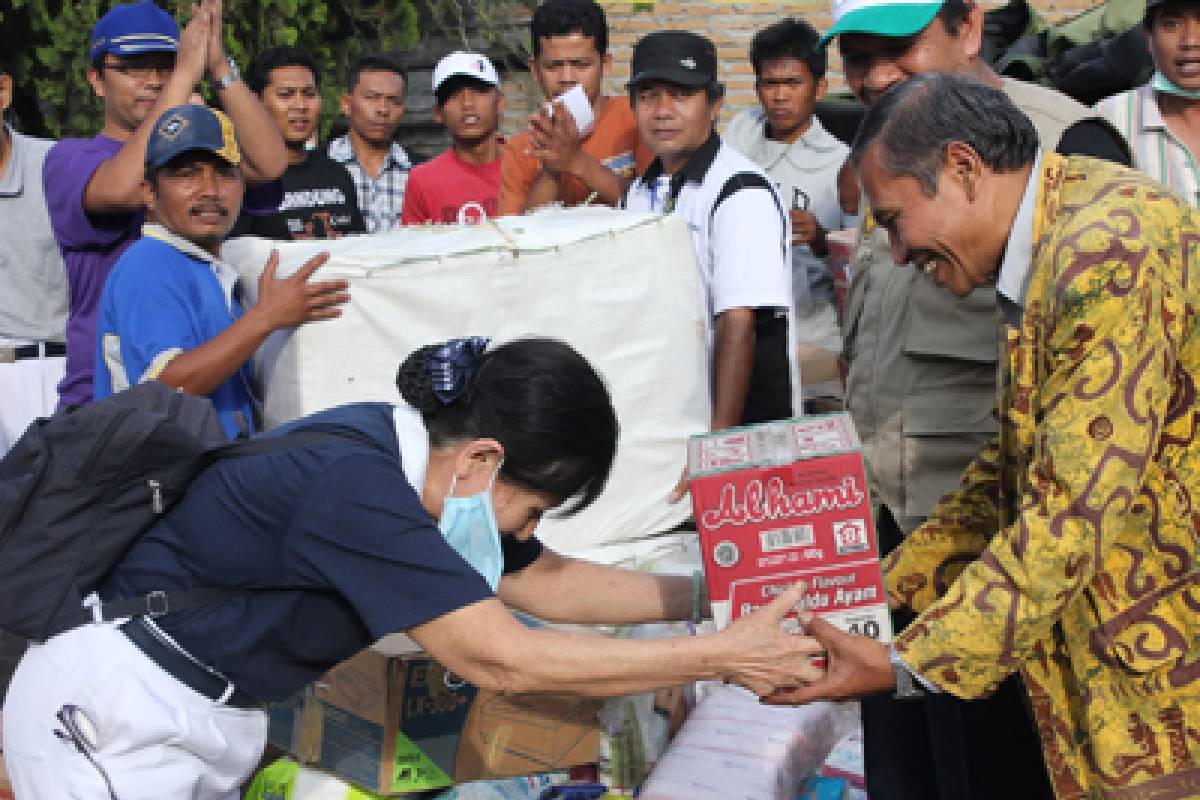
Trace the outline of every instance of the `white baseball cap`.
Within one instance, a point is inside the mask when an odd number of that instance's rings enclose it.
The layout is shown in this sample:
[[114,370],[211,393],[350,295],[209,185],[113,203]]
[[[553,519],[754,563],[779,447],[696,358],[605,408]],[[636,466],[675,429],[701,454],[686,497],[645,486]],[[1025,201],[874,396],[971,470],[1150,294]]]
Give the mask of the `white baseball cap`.
[[437,64],[433,72],[432,81],[432,88],[435,93],[446,80],[456,76],[466,76],[494,86],[500,86],[500,80],[496,70],[491,61],[482,54],[457,51],[442,58]]

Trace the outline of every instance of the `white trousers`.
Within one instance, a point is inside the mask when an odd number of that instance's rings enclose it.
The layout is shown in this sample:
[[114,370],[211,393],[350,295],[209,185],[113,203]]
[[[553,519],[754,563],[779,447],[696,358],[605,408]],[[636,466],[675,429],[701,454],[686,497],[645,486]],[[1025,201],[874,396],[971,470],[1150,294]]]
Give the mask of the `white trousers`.
[[[111,624],[91,624],[60,634],[41,645],[31,644],[15,673],[3,709],[4,760],[16,797],[22,800],[109,800],[114,793],[118,800],[235,800],[239,788],[258,763],[266,742],[267,720],[265,712],[228,707],[207,699],[164,672]],[[75,706],[95,744],[91,762],[73,743],[54,733],[64,729],[56,715],[65,706]],[[111,780],[111,795],[104,774]]]
[[0,363],[0,457],[7,452],[35,418],[52,414],[57,404],[57,386],[65,374],[65,356],[27,359],[9,363]]

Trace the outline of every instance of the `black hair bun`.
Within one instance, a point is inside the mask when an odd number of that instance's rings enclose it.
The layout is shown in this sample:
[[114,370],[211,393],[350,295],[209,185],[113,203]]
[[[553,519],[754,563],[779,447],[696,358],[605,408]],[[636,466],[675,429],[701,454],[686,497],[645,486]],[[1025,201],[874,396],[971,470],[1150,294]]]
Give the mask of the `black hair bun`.
[[396,385],[404,401],[422,413],[431,413],[444,407],[434,391],[431,375],[427,366],[427,357],[439,346],[435,344],[422,347],[412,352],[402,363],[398,369],[396,377]]

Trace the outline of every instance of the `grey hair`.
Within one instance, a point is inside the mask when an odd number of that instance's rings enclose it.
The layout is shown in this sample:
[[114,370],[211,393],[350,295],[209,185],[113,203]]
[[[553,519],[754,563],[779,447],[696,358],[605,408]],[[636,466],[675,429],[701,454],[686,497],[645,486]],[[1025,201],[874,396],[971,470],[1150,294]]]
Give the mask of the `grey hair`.
[[1038,146],[1038,135],[1031,122],[1001,91],[962,77],[939,73],[922,73],[890,88],[870,107],[859,128],[850,155],[851,164],[858,170],[868,150],[878,140],[881,144],[881,166],[890,177],[909,176],[915,178],[925,196],[934,196],[947,149],[952,142],[961,142],[971,147],[990,168],[998,173],[1015,171],[1033,162]]

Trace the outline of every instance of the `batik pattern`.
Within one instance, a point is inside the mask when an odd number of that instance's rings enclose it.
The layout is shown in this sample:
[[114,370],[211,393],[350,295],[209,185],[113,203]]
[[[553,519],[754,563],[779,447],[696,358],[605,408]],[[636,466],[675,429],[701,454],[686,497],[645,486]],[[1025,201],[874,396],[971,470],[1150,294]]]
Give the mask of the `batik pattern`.
[[895,641],[906,662],[943,689],[963,698],[983,697],[1014,670],[1023,675],[1058,798],[1164,799],[1200,796],[1200,444],[1197,434],[1196,382],[1200,367],[1200,335],[1196,320],[1200,217],[1163,187],[1130,170],[1094,160],[1044,154],[1040,176],[1030,286],[1020,330],[1010,330],[1000,397],[1000,433],[968,469],[960,489],[944,498],[928,520],[885,563],[891,601],[922,613]]

